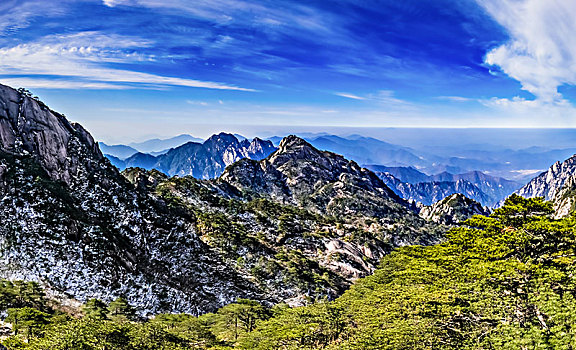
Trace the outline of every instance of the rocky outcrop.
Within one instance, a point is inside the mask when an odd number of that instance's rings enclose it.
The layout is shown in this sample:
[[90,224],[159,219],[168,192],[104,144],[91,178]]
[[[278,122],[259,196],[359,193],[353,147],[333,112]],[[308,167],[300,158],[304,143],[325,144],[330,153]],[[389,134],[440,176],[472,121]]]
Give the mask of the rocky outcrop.
[[544,197],[545,200],[552,200],[562,188],[566,182],[576,174],[576,155],[562,162],[557,162],[550,167],[547,171],[540,174],[523,187],[514,193],[526,198],[539,197]]
[[542,197],[546,200],[552,201],[555,212],[555,216],[558,218],[566,216],[573,210],[576,193],[576,155],[575,155],[562,162],[557,162],[550,167],[547,171],[540,174],[523,187],[514,193],[526,198]]
[[[31,97],[28,93],[20,92],[6,86],[0,85],[0,145],[0,150],[6,153],[16,155],[29,155],[40,163],[51,179],[64,182],[69,184],[82,166],[90,167],[102,160],[103,156],[93,138],[83,127],[78,124],[68,122],[65,117],[51,110],[47,106]],[[90,155],[88,164],[80,164],[80,160],[75,153],[81,148]]]
[[488,215],[490,214],[489,210],[483,208],[481,204],[459,193],[455,193],[445,198],[430,206],[424,206],[420,211],[420,216],[426,220],[438,223],[451,225],[459,223],[475,215]]

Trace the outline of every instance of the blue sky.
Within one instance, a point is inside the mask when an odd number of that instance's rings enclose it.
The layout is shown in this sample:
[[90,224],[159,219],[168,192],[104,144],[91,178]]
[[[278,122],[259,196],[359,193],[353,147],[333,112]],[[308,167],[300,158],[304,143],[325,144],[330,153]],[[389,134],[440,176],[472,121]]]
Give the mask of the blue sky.
[[0,83],[27,88],[73,120],[81,122],[100,140],[115,142],[188,133],[203,137],[220,130],[253,133],[263,130],[315,129],[335,127],[576,127],[574,104],[576,75],[576,3],[559,0],[313,0],[305,1],[269,0],[62,0],[57,2],[41,0],[5,0],[0,3]]

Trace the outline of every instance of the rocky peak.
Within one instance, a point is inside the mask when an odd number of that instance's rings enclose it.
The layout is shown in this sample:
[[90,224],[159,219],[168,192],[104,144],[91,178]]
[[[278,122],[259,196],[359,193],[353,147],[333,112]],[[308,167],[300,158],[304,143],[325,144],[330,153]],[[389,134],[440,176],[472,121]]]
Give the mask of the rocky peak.
[[279,144],[279,152],[283,152],[290,149],[294,149],[306,147],[313,148],[310,143],[309,143],[305,140],[295,135],[290,135],[285,137],[284,137]]
[[276,150],[272,142],[268,140],[263,140],[256,137],[249,144],[246,148],[250,159],[259,160],[266,158],[269,155]]
[[204,142],[204,146],[208,148],[208,149],[213,148],[216,150],[222,150],[227,148],[233,145],[239,145],[239,141],[234,135],[227,133],[222,132],[221,134],[213,135],[208,139]]
[[281,141],[278,150],[260,162],[241,162],[228,167],[219,180],[237,189],[236,193],[241,193],[267,197],[285,203],[292,203],[323,212],[327,211],[335,215],[339,213],[358,214],[373,216],[385,216],[392,212],[398,213],[406,210],[406,203],[388,188],[374,173],[358,166],[355,162],[346,160],[343,156],[328,152],[318,150],[301,138],[291,135]]
[[514,193],[526,198],[542,197],[546,200],[552,200],[555,209],[557,217],[564,216],[570,212],[575,191],[571,190],[574,186],[574,179],[576,176],[576,154],[562,162],[555,162],[547,171],[540,174],[523,187]]
[[293,163],[299,163],[314,164],[318,170],[321,169],[326,173],[330,172],[335,173],[341,171],[343,166],[354,165],[359,169],[355,162],[350,162],[340,155],[331,152],[318,150],[305,140],[293,135],[291,135],[284,138],[280,143],[277,151],[270,156],[270,163],[277,167],[293,167]]
[[51,110],[45,105],[34,98],[24,91],[19,91],[0,84],[0,150],[15,155],[29,155],[35,158],[52,179],[70,183],[82,162],[78,157],[85,157],[90,160],[97,162],[104,158],[91,135],[78,124],[68,122],[64,116]]
[[425,206],[421,208],[419,215],[426,220],[444,224],[456,224],[465,220],[475,215],[488,215],[489,211],[483,207],[480,203],[468,198],[460,193],[455,193],[437,202],[430,206]]

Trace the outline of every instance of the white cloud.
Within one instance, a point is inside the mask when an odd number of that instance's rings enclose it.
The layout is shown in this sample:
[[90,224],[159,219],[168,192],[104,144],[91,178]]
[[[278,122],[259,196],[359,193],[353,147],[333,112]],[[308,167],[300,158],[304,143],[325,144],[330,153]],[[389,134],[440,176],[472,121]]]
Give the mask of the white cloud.
[[[0,48],[0,79],[16,76],[25,76],[29,79],[35,78],[45,81],[49,75],[59,77],[61,89],[65,87],[62,78],[70,78],[69,86],[78,86],[77,80],[83,80],[95,87],[99,84],[104,87],[113,84],[123,85],[130,84],[132,88],[140,86],[146,88],[172,86],[181,86],[228,90],[249,91],[253,90],[216,82],[204,81],[164,76],[128,70],[108,68],[104,63],[135,63],[140,61],[153,60],[155,57],[137,53],[137,49],[151,45],[149,41],[138,38],[115,35],[110,36],[95,32],[85,32],[77,34],[64,36],[51,36],[43,38],[38,41],[10,47]],[[44,82],[38,82],[37,87]]]
[[451,102],[470,102],[477,101],[477,99],[475,99],[459,96],[439,96],[435,99],[450,101]]
[[28,27],[32,19],[36,17],[59,16],[66,13],[66,1],[61,1],[57,4],[51,1],[41,0],[32,0],[22,1],[24,0],[9,1],[4,0],[0,2],[0,36]]
[[[510,41],[492,50],[486,55],[485,62],[490,65],[498,66],[509,76],[519,81],[522,85],[523,89],[535,95],[537,100],[547,103],[562,103],[563,98],[557,88],[565,84],[572,85],[576,84],[576,2],[571,0],[477,0],[497,22],[507,29],[510,36]],[[514,102],[526,105],[527,101],[515,100],[509,100],[508,104]]]
[[261,2],[250,0],[102,0],[103,4],[109,7],[125,6],[142,7],[166,13],[175,13],[213,22],[223,25],[231,23],[249,27],[265,27],[268,35],[274,35],[278,32],[287,32],[294,36],[298,31],[302,35],[309,35],[313,33],[316,37],[324,35],[333,43],[337,41],[348,46],[352,44],[347,35],[343,35],[341,24],[334,25],[339,20],[328,12],[319,12],[317,8],[308,7],[300,2]]
[[346,98],[357,100],[365,100],[368,98],[348,93],[340,92],[336,92],[338,93],[334,93],[335,95]]
[[113,7],[121,5],[137,5],[137,2],[132,0],[103,0],[104,5],[108,6],[109,7]]

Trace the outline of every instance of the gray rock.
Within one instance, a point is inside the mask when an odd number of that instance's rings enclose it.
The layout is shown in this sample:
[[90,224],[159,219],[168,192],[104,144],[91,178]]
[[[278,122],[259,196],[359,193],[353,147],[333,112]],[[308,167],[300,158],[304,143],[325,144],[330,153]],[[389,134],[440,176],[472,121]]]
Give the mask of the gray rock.
[[457,193],[449,196],[437,202],[430,206],[425,206],[420,209],[419,215],[426,220],[438,223],[451,225],[452,224],[457,224],[475,215],[483,215],[487,216],[491,213],[479,203],[473,200],[468,198],[462,194]]

